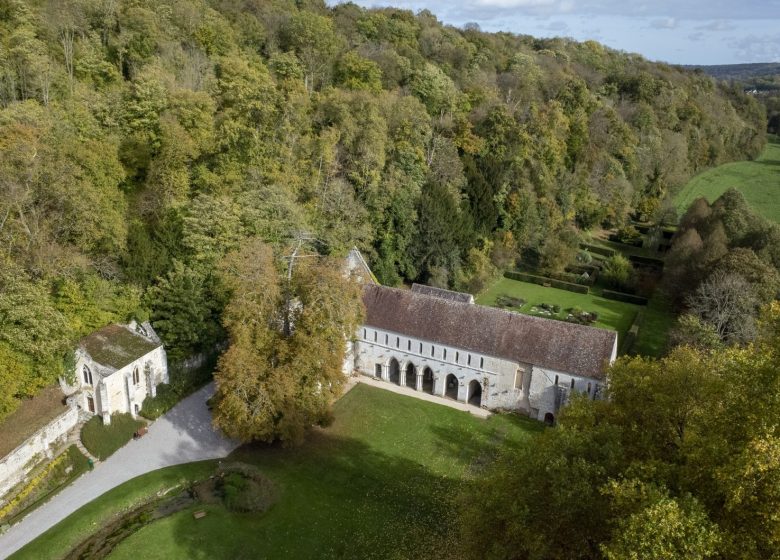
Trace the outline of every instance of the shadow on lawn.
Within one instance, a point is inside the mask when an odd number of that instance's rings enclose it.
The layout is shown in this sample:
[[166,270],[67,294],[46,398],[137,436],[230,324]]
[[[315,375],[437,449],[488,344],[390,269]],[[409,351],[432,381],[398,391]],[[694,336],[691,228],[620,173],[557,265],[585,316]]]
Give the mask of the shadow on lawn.
[[317,432],[300,449],[284,449],[278,446],[248,445],[237,450],[229,459],[255,464],[280,486],[281,498],[268,513],[260,515],[227,513],[222,508],[197,521],[188,513],[177,517],[173,531],[179,557],[249,559],[289,557],[298,559],[405,558],[458,558],[458,540],[456,502],[462,482],[435,474],[419,463],[379,452],[358,440]]

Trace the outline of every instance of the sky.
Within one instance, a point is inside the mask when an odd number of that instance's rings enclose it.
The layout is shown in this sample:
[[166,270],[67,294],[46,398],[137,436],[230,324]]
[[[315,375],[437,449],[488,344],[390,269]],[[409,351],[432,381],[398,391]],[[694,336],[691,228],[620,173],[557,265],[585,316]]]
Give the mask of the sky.
[[[651,60],[680,64],[729,64],[759,62],[780,62],[780,0],[496,0],[351,0],[364,7],[393,6],[416,11],[427,8],[445,23],[460,27],[467,23],[476,23],[485,31],[507,31],[539,37],[563,36],[582,41],[592,39],[618,50],[640,54]],[[327,0],[332,5],[340,0]]]

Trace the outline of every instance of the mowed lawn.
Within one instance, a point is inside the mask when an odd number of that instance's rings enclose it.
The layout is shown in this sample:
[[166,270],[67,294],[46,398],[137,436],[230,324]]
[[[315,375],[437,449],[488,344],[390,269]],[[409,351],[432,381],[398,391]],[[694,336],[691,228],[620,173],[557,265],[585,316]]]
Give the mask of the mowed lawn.
[[611,300],[592,294],[580,294],[560,289],[510,279],[502,277],[476,298],[477,303],[485,305],[494,306],[497,298],[502,295],[520,298],[526,302],[522,307],[510,309],[526,314],[534,315],[531,308],[542,303],[561,306],[561,311],[556,316],[561,319],[567,316],[566,308],[578,307],[584,311],[598,313],[598,319],[592,326],[618,331],[619,335],[619,345],[635,318],[637,313],[642,306]]
[[780,138],[771,136],[763,153],[757,160],[728,163],[706,171],[691,179],[688,183],[677,195],[674,200],[678,213],[682,216],[695,198],[704,197],[711,203],[730,187],[738,188],[753,209],[768,219],[780,223]]
[[[436,558],[455,557],[458,540],[455,501],[464,479],[488,461],[500,446],[524,445],[531,436],[543,428],[540,423],[514,415],[497,415],[485,421],[460,411],[359,384],[335,404],[335,424],[312,434],[302,447],[287,449],[275,446],[246,446],[236,451],[231,459],[256,465],[280,486],[280,500],[265,514],[232,514],[219,505],[196,506],[207,511],[207,517],[195,521],[191,508],[150,524],[121,543],[108,558],[114,559],[180,559]],[[65,539],[68,524],[100,523],[99,510],[94,508],[83,516],[81,510],[54,529],[60,536],[45,534],[16,558],[57,558],[74,543]],[[127,483],[139,489],[158,474],[153,473]],[[120,488],[99,499],[108,505],[114,493],[128,494],[128,488]],[[184,465],[182,477],[204,471]],[[175,478],[175,468],[166,470],[166,479]],[[160,485],[151,483],[152,492]]]

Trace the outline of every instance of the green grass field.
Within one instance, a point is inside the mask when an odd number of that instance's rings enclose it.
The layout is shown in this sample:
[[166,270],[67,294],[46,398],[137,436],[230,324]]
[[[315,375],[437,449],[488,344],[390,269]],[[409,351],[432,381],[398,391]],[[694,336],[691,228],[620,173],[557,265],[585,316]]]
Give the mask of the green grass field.
[[760,214],[769,219],[780,223],[780,137],[770,137],[764,152],[757,160],[728,163],[706,171],[691,179],[688,183],[675,197],[674,202],[679,215],[683,215],[689,206],[696,198],[703,197],[712,202],[729,188],[733,187],[741,191],[748,203]]
[[[129,559],[316,558],[445,558],[458,542],[454,501],[464,478],[503,445],[523,445],[532,434],[543,429],[540,423],[516,416],[496,415],[485,421],[460,411],[359,384],[336,404],[334,425],[314,432],[302,447],[290,449],[257,445],[240,448],[231,458],[259,466],[280,488],[280,500],[265,514],[232,514],[219,505],[198,506],[208,512],[206,518],[194,520],[191,508],[150,524],[121,543],[109,557],[113,560]],[[177,480],[204,477],[213,464],[200,463],[158,471],[129,482],[86,506],[24,549],[13,558],[58,558],[111,514]]]
[[593,326],[617,331],[619,335],[619,343],[625,335],[641,306],[607,299],[593,294],[580,294],[568,291],[510,279],[503,277],[476,298],[477,303],[491,306],[495,304],[496,298],[502,295],[507,295],[524,299],[527,303],[520,308],[512,310],[527,314],[533,314],[530,309],[537,304],[544,303],[561,306],[561,311],[557,317],[562,318],[566,316],[565,308],[578,307],[585,311],[598,313],[598,320]]

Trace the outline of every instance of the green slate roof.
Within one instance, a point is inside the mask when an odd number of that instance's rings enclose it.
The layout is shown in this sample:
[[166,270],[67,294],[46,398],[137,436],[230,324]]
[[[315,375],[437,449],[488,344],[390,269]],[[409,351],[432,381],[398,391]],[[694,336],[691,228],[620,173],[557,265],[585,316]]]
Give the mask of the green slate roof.
[[117,370],[157,348],[160,344],[135,332],[124,326],[113,324],[96,331],[81,340],[80,345],[90,356],[97,363]]

